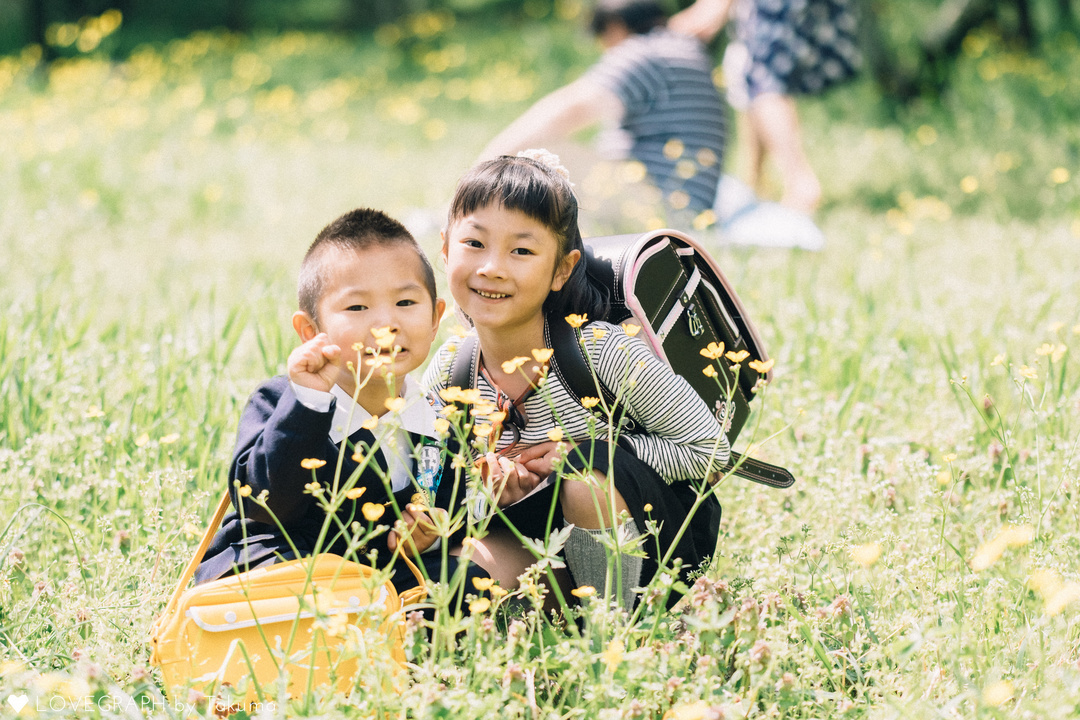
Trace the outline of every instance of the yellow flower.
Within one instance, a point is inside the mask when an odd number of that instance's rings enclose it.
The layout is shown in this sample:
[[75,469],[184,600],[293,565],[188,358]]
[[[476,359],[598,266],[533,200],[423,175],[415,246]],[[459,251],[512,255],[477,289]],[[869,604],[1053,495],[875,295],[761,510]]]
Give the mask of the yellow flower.
[[648,513],[652,512],[653,508],[652,504],[650,503],[646,503],[643,507],[643,512]]
[[474,577],[472,581],[475,589],[482,592],[490,590],[494,584],[494,580],[491,578],[486,578]]
[[574,328],[579,328],[588,321],[587,314],[570,314],[564,319]]
[[710,378],[714,378],[718,376],[717,370],[714,366],[710,365],[702,370],[703,374]]
[[1012,526],[1014,525],[1007,525],[999,532],[999,536],[1006,546],[1013,548],[1018,547],[1022,547],[1030,543],[1034,538],[1034,529],[1028,525]]
[[1080,599],[1080,583],[1072,582],[1067,582],[1045,600],[1045,610],[1048,616],[1055,616],[1061,613],[1067,605]]
[[325,460],[314,458],[306,458],[301,461],[301,468],[308,470],[312,470],[320,468],[327,464]]
[[148,433],[143,432],[135,441],[135,445],[140,448],[146,445],[149,441],[149,437]]
[[164,445],[172,444],[178,441],[180,437],[179,433],[172,433],[162,437],[159,442]]
[[96,407],[92,407],[85,412],[84,418],[91,419],[102,417],[106,414],[100,409]]
[[361,451],[357,450],[351,456],[351,460],[359,464],[363,463],[365,461],[365,457]]
[[881,545],[875,542],[858,546],[851,549],[850,553],[853,560],[864,568],[868,568],[875,564],[880,557],[882,550]]
[[366,487],[353,487],[346,492],[346,498],[350,500],[355,500],[361,497],[366,491]]
[[1038,373],[1035,369],[1026,365],[1022,365],[1019,369],[1019,374],[1025,378],[1034,380],[1038,378]]
[[595,587],[586,585],[584,586],[576,587],[570,591],[573,596],[580,598],[584,598],[593,596],[597,593]]
[[590,409],[598,405],[600,401],[599,398],[593,397],[585,397],[580,400],[582,404],[585,408]]
[[611,641],[605,650],[602,654],[602,658],[607,666],[609,671],[613,672],[623,660],[625,647],[622,641],[617,639]]
[[529,360],[529,357],[519,356],[500,364],[504,373],[511,374],[517,371],[523,364]]
[[993,359],[991,363],[991,367],[998,366],[1003,364],[1006,358],[1005,353],[998,353]]
[[1051,322],[1048,326],[1049,333],[1057,333],[1061,331],[1065,327],[1065,323],[1060,321]]
[[547,432],[547,436],[550,441],[555,442],[559,442],[563,440],[564,436],[563,430],[557,427]]
[[1000,559],[1005,549],[1005,544],[996,538],[979,546],[970,563],[972,569],[976,571],[984,570],[990,567]]
[[1052,170],[1050,176],[1051,182],[1055,184],[1064,184],[1068,182],[1071,176],[1069,170],[1064,167],[1057,167]]
[[1056,363],[1060,361],[1069,348],[1063,344],[1059,344],[1055,347],[1051,357],[1051,361]]
[[533,349],[531,353],[533,357],[537,362],[544,363],[548,361],[552,356],[554,351],[550,348],[545,348],[541,349]]
[[384,505],[368,502],[362,506],[361,511],[364,517],[370,522],[374,522],[380,519],[383,515],[385,511]]
[[498,425],[503,422],[506,418],[506,412],[500,410],[489,413],[489,422],[493,425]]
[[481,397],[480,391],[477,389],[464,390],[457,386],[441,389],[439,392],[441,398],[448,403],[453,403],[472,404],[480,401]]
[[477,437],[486,437],[490,435],[492,431],[492,426],[489,424],[476,424],[473,428],[473,434]]
[[378,346],[383,349],[389,349],[393,346],[396,335],[387,327],[380,328],[375,328],[370,331],[375,339]]
[[491,601],[487,598],[480,598],[470,603],[469,606],[470,613],[479,614],[486,612],[491,607]]
[[375,368],[391,364],[392,360],[389,356],[381,355],[376,355],[366,360],[365,363],[367,366]]
[[950,453],[943,456],[943,461],[947,463],[952,463],[957,459],[957,455],[954,453]]
[[985,704],[992,707],[996,707],[1000,706],[1012,698],[1014,694],[1014,689],[1012,683],[1005,681],[998,681],[984,688],[982,694],[982,699]]
[[489,589],[491,594],[498,598],[502,597],[508,594],[508,591],[501,587],[502,586],[494,585]]
[[642,329],[640,325],[633,323],[625,322],[620,325],[627,336],[633,337],[637,335]]
[[740,363],[750,355],[748,351],[744,350],[739,351],[730,351],[725,354],[725,357],[730,361],[734,363]]
[[239,488],[237,492],[240,497],[245,497],[245,498],[250,496],[252,492],[252,488],[248,485],[244,485]]
[[368,430],[373,430],[377,427],[379,420],[378,416],[371,415],[361,423],[361,428]]
[[605,329],[596,327],[592,329],[592,334],[594,339],[597,340],[603,339],[609,332]]
[[710,705],[701,699],[692,703],[680,705],[672,708],[664,714],[663,720],[703,720],[710,709]]
[[1054,346],[1049,343],[1043,343],[1040,347],[1036,349],[1036,354],[1042,356],[1047,356],[1051,355],[1054,351]]
[[771,370],[775,362],[773,358],[765,361],[753,360],[748,363],[748,367],[763,375],[767,373]]
[[973,176],[969,175],[963,178],[960,182],[960,187],[963,192],[967,194],[973,193],[978,190],[979,184],[978,179]]
[[384,404],[388,410],[394,413],[400,413],[406,408],[406,399],[399,397],[395,398],[388,398]]
[[1016,526],[1006,525],[989,541],[980,545],[971,561],[972,570],[980,571],[989,568],[999,560],[1006,549],[1011,548],[1021,547],[1031,542],[1034,537],[1034,530],[1028,525]]
[[433,424],[434,430],[439,434],[445,434],[449,431],[450,423],[445,417],[440,417],[435,420]]
[[707,347],[700,350],[699,353],[703,356],[714,360],[723,356],[725,351],[725,346],[723,342],[718,343],[714,342],[710,342]]

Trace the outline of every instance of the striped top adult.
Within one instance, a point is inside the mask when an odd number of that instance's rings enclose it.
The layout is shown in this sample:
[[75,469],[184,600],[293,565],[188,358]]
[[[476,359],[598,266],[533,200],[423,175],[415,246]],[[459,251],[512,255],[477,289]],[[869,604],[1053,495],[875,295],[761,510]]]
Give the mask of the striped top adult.
[[626,109],[620,126],[631,136],[630,154],[643,164],[671,207],[700,212],[713,206],[722,167],[726,134],[725,103],[712,78],[712,63],[699,40],[659,27],[645,34],[634,35],[608,50],[586,75],[619,96]]
[[[686,381],[652,353],[645,341],[627,335],[620,326],[604,322],[592,322],[582,328],[589,362],[605,385],[627,402],[629,414],[644,427],[626,437],[639,459],[650,466],[667,482],[701,478],[727,461],[730,451],[728,441],[720,424],[703,401]],[[548,432],[561,427],[565,437],[580,440],[589,436],[591,419],[597,424],[594,432],[599,439],[606,437],[610,425],[594,417],[569,391],[552,371],[537,391],[529,395],[521,408],[526,420],[518,441],[522,447],[549,442]],[[437,392],[447,387],[450,369],[456,347],[451,339],[439,349],[424,375],[424,385],[430,389],[437,405],[443,403]],[[480,372],[475,385],[483,398],[493,403],[498,402],[498,392]],[[505,431],[499,438],[497,450],[505,449],[512,440],[511,433]]]

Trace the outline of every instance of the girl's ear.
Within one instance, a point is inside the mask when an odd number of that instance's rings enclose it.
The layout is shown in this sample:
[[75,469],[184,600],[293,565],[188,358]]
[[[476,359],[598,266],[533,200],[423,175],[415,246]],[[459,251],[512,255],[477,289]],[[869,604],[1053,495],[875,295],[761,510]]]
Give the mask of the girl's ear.
[[302,342],[307,342],[316,336],[319,332],[316,322],[306,311],[297,310],[292,317],[292,324],[294,329]]
[[569,278],[575,266],[581,258],[581,253],[577,248],[568,253],[560,262],[552,279],[551,290],[553,292],[561,290]]

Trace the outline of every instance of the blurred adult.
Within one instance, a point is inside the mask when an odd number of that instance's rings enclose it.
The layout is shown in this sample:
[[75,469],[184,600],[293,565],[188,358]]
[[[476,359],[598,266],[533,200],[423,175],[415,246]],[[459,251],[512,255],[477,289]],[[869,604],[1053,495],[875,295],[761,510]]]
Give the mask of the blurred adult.
[[481,155],[480,160],[551,144],[596,123],[621,131],[625,155],[642,163],[651,182],[660,190],[668,207],[675,212],[696,214],[713,207],[722,167],[726,134],[726,104],[713,81],[713,64],[703,45],[707,32],[695,37],[668,29],[667,16],[660,3],[646,0],[598,0],[592,16],[591,29],[604,48],[603,56],[583,76],[540,99],[490,142]]
[[857,24],[851,0],[698,0],[689,8],[672,19],[671,28],[704,39],[712,38],[734,13],[735,41],[729,44],[724,57],[724,72],[728,87],[728,98],[735,107],[746,112],[748,120],[747,142],[750,152],[749,182],[760,193],[766,159],[770,157],[777,170],[782,187],[781,203],[795,210],[812,215],[821,200],[821,185],[805,152],[795,96],[817,94],[853,76],[861,58],[856,41]]

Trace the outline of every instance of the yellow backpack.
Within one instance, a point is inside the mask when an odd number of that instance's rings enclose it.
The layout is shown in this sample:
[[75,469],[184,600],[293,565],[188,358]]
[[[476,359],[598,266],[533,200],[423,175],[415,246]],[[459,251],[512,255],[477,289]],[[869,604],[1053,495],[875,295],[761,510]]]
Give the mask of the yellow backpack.
[[403,645],[405,630],[403,606],[422,601],[426,596],[425,580],[410,559],[402,556],[420,584],[399,596],[391,582],[378,582],[376,569],[330,554],[320,554],[249,571],[185,589],[229,507],[229,496],[225,493],[196,552],[186,568],[171,599],[151,630],[152,663],[159,667],[170,696],[179,688],[194,687],[212,697],[226,684],[237,688],[246,677],[247,685],[241,695],[248,704],[277,697],[278,678],[287,677],[287,692],[294,699],[312,687],[332,684],[338,690],[348,693],[353,687],[361,661],[381,667],[386,686],[397,689],[394,679],[405,660]]

